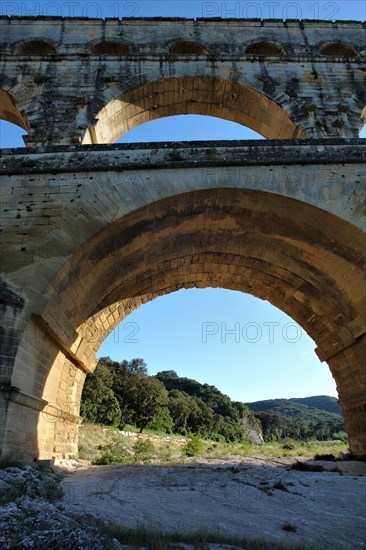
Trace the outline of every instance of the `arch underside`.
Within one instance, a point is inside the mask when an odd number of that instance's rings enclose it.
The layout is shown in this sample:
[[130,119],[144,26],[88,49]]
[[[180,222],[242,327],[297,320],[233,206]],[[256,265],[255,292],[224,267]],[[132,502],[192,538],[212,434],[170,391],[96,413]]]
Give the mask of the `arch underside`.
[[[46,308],[43,314],[46,320],[53,308],[65,313],[65,321],[71,319],[79,336],[85,337],[95,352],[112,329],[131,311],[148,300],[183,288],[221,287],[245,292],[270,302],[296,320],[317,343],[325,357],[350,344],[356,335],[359,318],[359,305],[363,298],[364,235],[351,225],[323,211],[295,200],[257,191],[226,189],[206,191],[192,192],[162,200],[140,209],[111,225],[84,245],[64,271],[70,284],[66,286],[64,281],[60,290]],[[69,298],[78,295],[78,300]]]
[[289,115],[284,109],[265,95],[250,87],[243,84],[238,84],[228,80],[198,76],[183,76],[185,77],[168,78],[149,82],[125,93],[110,102],[98,113],[96,126],[87,131],[83,143],[111,143],[115,141],[125,133],[142,124],[163,117],[186,114],[195,114],[212,116],[239,123],[250,128],[267,138],[285,139],[306,137],[303,130],[294,124]]

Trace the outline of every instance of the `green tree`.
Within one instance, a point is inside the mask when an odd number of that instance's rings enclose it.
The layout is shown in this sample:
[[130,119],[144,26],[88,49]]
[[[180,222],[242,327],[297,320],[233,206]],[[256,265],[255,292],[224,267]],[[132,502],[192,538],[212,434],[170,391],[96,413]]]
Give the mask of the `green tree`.
[[229,417],[224,417],[221,415],[214,415],[214,423],[215,429],[217,434],[224,437],[224,439],[228,442],[240,441],[244,439],[244,435],[240,425]]
[[174,431],[174,423],[173,419],[170,414],[170,412],[167,406],[163,406],[160,410],[158,414],[154,418],[147,426],[150,429],[160,431],[160,432],[171,433]]
[[166,371],[161,371],[156,374],[157,379],[158,378],[160,377],[164,378],[168,377],[173,378],[178,378],[178,375],[176,371],[172,370],[164,370]]
[[94,374],[86,384],[83,394],[83,412],[89,421],[94,422],[119,424],[122,428],[126,423],[132,423],[139,427],[141,433],[147,425],[160,417],[160,421],[164,423],[167,429],[172,426],[172,421],[169,417],[167,392],[163,384],[155,378],[148,376],[147,366],[143,359],[137,358],[130,361],[115,362],[108,357],[102,357],[96,369]]
[[143,429],[151,422],[158,417],[162,409],[168,405],[167,392],[163,384],[157,379],[150,377],[146,377],[139,375],[133,375],[130,379],[130,385],[128,389],[129,393],[130,406],[132,411],[132,420],[136,426],[140,428],[140,433],[142,433]]
[[133,401],[130,396],[129,389],[133,376],[129,368],[129,361],[115,362],[110,360],[105,364],[107,364],[111,372],[113,380],[112,384],[112,388],[115,396],[118,401],[121,412],[120,427],[122,427],[126,424],[132,422],[133,412]]
[[178,390],[173,390],[168,394],[169,398],[169,402],[168,405],[171,416],[173,420],[173,431],[185,435],[187,432],[187,423],[191,410],[191,403],[192,399],[185,393]]
[[135,358],[130,361],[123,361],[122,364],[124,364],[129,372],[133,374],[138,374],[144,376],[148,376],[148,370],[147,366],[145,362],[142,358]]
[[119,425],[121,417],[121,411],[117,400],[112,389],[113,381],[113,376],[108,366],[100,362],[97,366],[93,374],[87,376],[84,386],[81,403],[80,412],[86,421],[90,422],[115,425]]
[[203,400],[195,397],[190,401],[191,405],[190,413],[187,422],[187,426],[190,431],[195,434],[198,434],[204,437],[209,437],[213,431],[214,425],[214,412],[209,406],[205,404]]

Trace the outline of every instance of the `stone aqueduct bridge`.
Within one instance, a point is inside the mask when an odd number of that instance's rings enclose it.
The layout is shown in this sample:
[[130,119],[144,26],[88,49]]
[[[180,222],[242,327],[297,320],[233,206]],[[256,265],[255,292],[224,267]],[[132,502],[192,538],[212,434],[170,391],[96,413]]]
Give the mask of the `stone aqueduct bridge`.
[[[365,104],[364,26],[358,22],[223,20],[104,20],[47,18],[1,18],[0,116],[27,129],[26,148],[1,150],[1,294],[0,438],[4,452],[15,451],[23,458],[50,458],[76,452],[80,397],[85,376],[95,368],[97,347],[130,311],[156,297],[184,287],[221,287],[240,290],[271,302],[296,320],[316,342],[318,357],[327,362],[336,382],[353,453],[358,456],[366,456],[365,288],[363,271],[366,251],[363,215],[365,183],[364,149],[358,135]],[[154,118],[183,113],[206,114],[237,121],[258,131],[270,141],[118,145],[110,144],[129,129]]]

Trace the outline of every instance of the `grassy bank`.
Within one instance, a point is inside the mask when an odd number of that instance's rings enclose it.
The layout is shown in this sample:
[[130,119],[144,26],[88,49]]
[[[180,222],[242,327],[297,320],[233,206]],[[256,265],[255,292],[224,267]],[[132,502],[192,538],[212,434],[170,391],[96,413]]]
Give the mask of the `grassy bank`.
[[[96,463],[137,463],[170,464],[215,459],[223,459],[239,461],[249,457],[267,458],[294,457],[306,459],[312,459],[316,455],[333,455],[337,457],[341,451],[346,453],[348,449],[346,443],[339,441],[303,441],[286,440],[282,442],[271,442],[260,446],[252,445],[248,443],[234,443],[216,442],[204,440],[200,442],[196,438],[193,443],[187,438],[148,431],[141,436],[137,434],[129,436],[124,435],[117,429],[112,427],[89,424],[85,424],[80,427],[79,440],[79,454],[78,458]],[[126,430],[132,434],[134,430],[131,426]]]

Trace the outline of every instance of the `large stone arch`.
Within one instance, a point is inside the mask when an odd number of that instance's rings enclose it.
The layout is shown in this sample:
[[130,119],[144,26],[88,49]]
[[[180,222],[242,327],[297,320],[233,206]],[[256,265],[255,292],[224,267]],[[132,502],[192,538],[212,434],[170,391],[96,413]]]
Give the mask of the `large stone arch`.
[[164,117],[182,114],[196,114],[213,116],[239,123],[252,129],[267,138],[288,139],[305,137],[304,130],[293,122],[289,113],[278,103],[269,97],[264,92],[242,82],[234,82],[223,71],[221,77],[202,76],[196,67],[191,67],[181,76],[160,78],[155,81],[150,74],[148,82],[128,90],[120,95],[109,100],[106,106],[102,108],[96,116],[97,121],[95,125],[87,130],[82,143],[112,143],[128,131],[146,122]]
[[[95,365],[95,353],[103,340],[128,313],[146,301],[181,288],[221,287],[243,291],[271,302],[296,320],[317,343],[317,353],[322,360],[327,360],[336,382],[353,453],[363,455],[365,448],[365,432],[363,427],[365,375],[361,352],[364,341],[359,337],[360,303],[363,297],[363,282],[364,236],[356,227],[334,215],[298,200],[271,193],[245,189],[215,188],[174,195],[139,208],[110,224],[78,248],[45,289],[46,305],[28,322],[28,339],[25,335],[19,347],[12,378],[13,387],[25,386],[24,379],[29,380],[29,388],[44,404],[44,410],[34,422],[37,454],[42,458],[75,453],[80,395],[87,370],[92,371]],[[32,363],[27,370],[23,362],[32,356]]]

